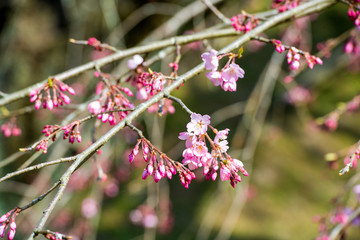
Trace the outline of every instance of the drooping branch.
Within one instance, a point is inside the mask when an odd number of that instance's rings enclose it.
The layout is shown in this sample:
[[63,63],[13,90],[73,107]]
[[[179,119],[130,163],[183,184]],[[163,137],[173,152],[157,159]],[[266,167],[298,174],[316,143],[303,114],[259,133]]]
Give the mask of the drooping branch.
[[[41,230],[44,226],[50,214],[62,196],[69,180],[70,176],[98,150],[128,123],[131,124],[132,121],[152,105],[168,95],[184,83],[204,70],[204,63],[201,63],[186,73],[176,78],[176,80],[162,91],[147,101],[139,105],[127,116],[93,144],[77,156],[77,158],[62,176],[60,180],[61,184],[55,197],[51,202],[45,211],[39,223],[35,229],[35,232]],[[270,18],[257,27],[243,35],[233,42],[219,51],[221,53],[226,53],[238,48],[255,36],[273,27],[294,17],[299,17],[320,11],[336,3],[336,0],[315,0],[301,5],[286,12],[280,13]],[[157,42],[165,45],[157,48],[155,44],[131,49],[123,51],[93,62],[89,63],[56,76],[60,80],[76,75],[84,71],[94,68],[95,64],[102,66],[108,63],[136,53],[150,51],[164,47],[173,45],[174,43],[181,44],[180,39],[185,40],[188,36],[182,36],[185,38],[179,37]],[[0,105],[6,104],[19,98],[19,92],[13,94],[5,100],[0,101]],[[226,30],[228,35],[234,34],[234,31]],[[27,94],[30,90],[22,90],[22,94]],[[28,239],[33,239],[36,235],[34,232]]]

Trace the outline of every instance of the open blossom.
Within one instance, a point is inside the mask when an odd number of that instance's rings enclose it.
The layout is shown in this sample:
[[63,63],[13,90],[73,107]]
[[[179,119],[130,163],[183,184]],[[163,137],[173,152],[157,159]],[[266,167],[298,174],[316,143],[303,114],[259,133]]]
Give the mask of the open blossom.
[[224,91],[236,91],[236,83],[238,79],[239,78],[243,78],[245,73],[243,69],[236,64],[235,63],[231,63],[228,68],[224,68],[221,75],[222,83],[221,85]]
[[213,71],[217,69],[219,64],[219,60],[217,56],[217,51],[213,49],[211,49],[210,52],[206,52],[201,55],[202,59],[205,63],[205,67],[207,70],[211,70]]
[[191,121],[187,124],[187,128],[188,132],[192,132],[196,135],[201,135],[206,133],[208,125],[210,124],[210,116],[206,115],[202,115],[194,113],[192,113],[191,116]]
[[144,60],[143,59],[140,55],[137,54],[132,57],[134,58],[129,59],[127,65],[128,63],[128,68],[131,69],[136,69],[139,65],[143,63]]
[[[206,69],[212,71],[205,74],[208,79],[211,80],[214,86],[220,86],[225,91],[236,91],[236,83],[238,79],[244,77],[245,72],[240,66],[235,63],[235,59],[236,55],[232,54],[232,53],[220,55],[221,56],[216,56],[217,51],[213,49],[208,53],[204,53],[201,55],[205,64]],[[217,71],[219,58],[221,58],[225,56],[230,56],[227,64],[219,71]]]

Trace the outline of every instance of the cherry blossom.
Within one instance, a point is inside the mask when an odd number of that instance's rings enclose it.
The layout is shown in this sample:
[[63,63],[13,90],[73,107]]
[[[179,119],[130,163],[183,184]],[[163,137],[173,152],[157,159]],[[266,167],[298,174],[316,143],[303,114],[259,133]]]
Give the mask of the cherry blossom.
[[219,60],[217,56],[218,51],[211,49],[210,52],[206,52],[201,55],[202,59],[205,63],[205,67],[207,70],[211,70],[213,71],[217,69],[219,64]]
[[194,113],[192,114],[191,115],[191,120],[187,125],[187,130],[188,132],[192,132],[196,135],[206,134],[208,124],[210,124],[210,116],[206,115],[202,115]]

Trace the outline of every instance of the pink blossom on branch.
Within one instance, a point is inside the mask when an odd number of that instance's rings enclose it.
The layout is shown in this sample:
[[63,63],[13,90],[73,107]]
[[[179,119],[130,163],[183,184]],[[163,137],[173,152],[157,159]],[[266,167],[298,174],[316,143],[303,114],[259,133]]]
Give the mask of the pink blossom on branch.
[[217,51],[213,49],[211,49],[210,52],[206,52],[201,55],[202,59],[205,63],[205,67],[207,70],[211,70],[214,71],[218,68],[219,62],[219,60],[217,56]]
[[[236,91],[236,83],[238,79],[244,77],[245,72],[240,66],[235,63],[235,59],[236,55],[232,53],[220,55],[216,57],[216,61],[214,59],[216,50],[212,50],[208,53],[203,53],[202,56],[206,69],[212,71],[205,74],[208,79],[211,80],[214,86],[220,86],[225,91]],[[229,56],[229,60],[227,64],[219,71],[217,71],[218,64],[218,60],[225,56]],[[216,62],[216,64],[211,63]]]
[[192,114],[191,115],[191,120],[187,125],[187,130],[190,134],[192,132],[196,135],[201,135],[206,133],[208,125],[210,124],[210,116],[206,115],[203,116],[199,114],[194,113]]

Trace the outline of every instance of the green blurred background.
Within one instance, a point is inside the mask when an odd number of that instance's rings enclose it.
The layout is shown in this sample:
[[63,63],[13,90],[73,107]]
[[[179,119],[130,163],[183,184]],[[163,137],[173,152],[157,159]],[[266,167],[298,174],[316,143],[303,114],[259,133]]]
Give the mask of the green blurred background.
[[[203,74],[194,78],[174,93],[194,112],[211,115],[217,129],[230,128],[230,155],[242,159],[250,174],[234,189],[226,182],[209,182],[201,179],[201,171],[196,173],[201,180],[192,182],[189,189],[183,188],[177,177],[170,181],[163,179],[157,185],[150,179],[143,181],[141,175],[143,164],[138,167],[130,166],[127,162],[126,150],[132,147],[136,138],[130,131],[126,130],[104,147],[103,154],[83,165],[85,177],[75,179],[49,223],[48,228],[85,239],[249,239],[253,240],[292,239],[314,239],[318,234],[318,224],[312,220],[315,215],[325,215],[335,207],[332,200],[341,193],[347,180],[354,174],[355,170],[340,177],[337,170],[343,165],[341,158],[336,169],[329,168],[324,158],[324,154],[348,148],[359,139],[359,114],[346,114],[341,117],[338,129],[334,132],[326,132],[315,126],[314,119],[323,116],[336,108],[338,103],[351,100],[360,90],[359,76],[357,72],[358,64],[350,70],[351,59],[343,55],[341,43],[322,66],[317,66],[312,70],[307,69],[296,78],[296,82],[310,90],[313,97],[308,104],[295,107],[286,101],[286,92],[291,87],[282,81],[288,70],[285,64],[280,65],[281,70],[273,89],[261,106],[269,104],[257,117],[258,121],[253,122],[254,106],[248,104],[256,88],[262,84],[264,72],[274,50],[272,46],[265,46],[256,52],[249,46],[245,46],[244,57],[237,61],[245,71],[245,78],[238,81],[238,91],[233,93],[225,92],[211,84]],[[2,0],[0,4],[0,90],[6,93],[18,90],[58,73],[91,60],[92,48],[68,43],[69,38],[83,40],[94,37],[122,49],[139,44],[155,29],[193,1],[187,0],[176,1],[74,0],[51,1],[43,0],[16,1]],[[27,174],[0,184],[0,213],[5,213],[19,204],[29,202],[59,178],[67,165],[63,165],[58,168]],[[138,122],[152,142],[178,161],[185,146],[177,138],[179,132],[183,131],[190,117],[175,103],[176,113],[165,117],[160,117],[146,113]],[[317,43],[333,38],[354,27],[346,15],[346,6],[338,4],[319,15],[313,15],[304,35],[309,52],[315,53]],[[58,111],[54,114],[44,110],[23,116],[18,119],[22,132],[21,137],[0,138],[0,159],[4,159],[22,147],[27,146],[39,138],[43,125],[59,123],[70,111]],[[169,218],[164,222],[166,231],[138,226],[130,221],[130,213],[141,204],[152,206],[160,219],[161,213]],[[242,9],[251,13],[270,9],[271,1],[250,1],[226,0],[216,5],[227,16],[237,15]],[[71,145],[64,141],[54,145],[47,155],[37,159],[36,163],[75,153],[89,144],[91,127],[89,123],[82,130],[84,143]],[[18,229],[15,239],[21,239],[31,232],[47,204],[46,200],[34,209],[17,217]],[[221,22],[209,11],[204,11],[188,21],[173,34],[181,35],[188,31],[197,31]],[[83,96],[90,96],[97,81],[90,72],[68,81]],[[201,62],[200,54],[205,50],[184,47],[179,72],[183,73]],[[108,174],[108,181],[113,181],[119,191],[112,196],[105,194],[108,184],[96,181],[96,166],[98,162]],[[87,218],[81,214],[81,205],[86,197],[95,199],[100,209],[95,217]],[[16,169],[30,157],[29,153],[10,165],[0,169],[1,176]],[[153,70],[169,73],[168,62],[174,60],[174,54],[152,66]],[[280,38],[290,23],[278,26],[266,33],[269,37]],[[215,49],[219,49],[236,38],[225,38],[209,41]],[[9,105],[9,110],[30,104],[26,99]],[[125,61],[118,66],[114,64],[102,70],[109,72],[116,67],[124,71]],[[360,239],[360,234],[357,229],[352,229],[348,239]],[[72,100],[76,105],[84,99],[80,95]],[[109,128],[104,127],[97,134],[97,138]],[[273,58],[281,63],[280,54],[275,54]],[[352,205],[354,198],[350,190],[349,198]],[[83,187],[79,181],[86,181]]]

